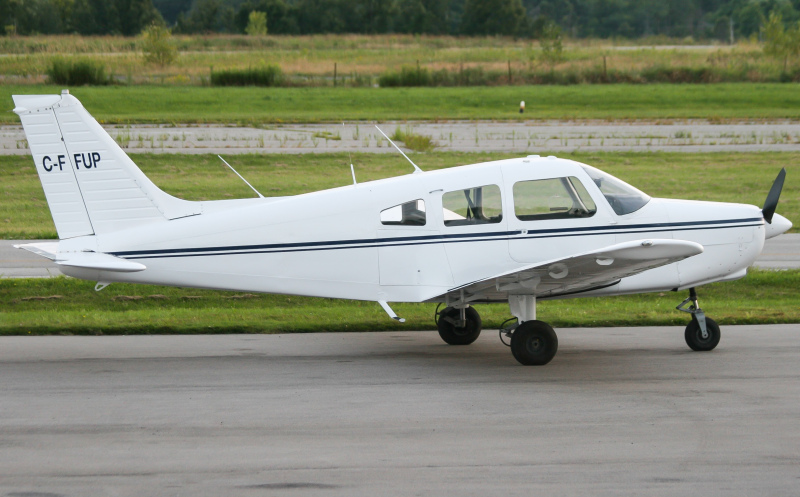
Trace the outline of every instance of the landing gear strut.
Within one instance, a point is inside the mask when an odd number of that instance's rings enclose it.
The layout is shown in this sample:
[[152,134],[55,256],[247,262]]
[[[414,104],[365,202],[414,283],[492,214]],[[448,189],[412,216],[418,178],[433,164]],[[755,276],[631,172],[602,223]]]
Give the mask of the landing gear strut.
[[[687,326],[685,330],[685,339],[688,346],[695,351],[709,351],[714,349],[719,343],[721,336],[720,329],[718,325],[713,319],[706,317],[699,305],[697,295],[695,288],[690,288],[690,295],[680,304],[675,309],[692,314],[692,320]],[[691,304],[686,308],[687,304]]]
[[510,336],[510,347],[514,358],[523,365],[544,365],[550,362],[556,354],[558,346],[558,341],[556,333],[550,325],[542,321],[536,320],[536,297],[532,295],[509,295],[509,304],[511,312],[516,318],[518,324],[504,327],[500,330],[501,342],[504,336]]

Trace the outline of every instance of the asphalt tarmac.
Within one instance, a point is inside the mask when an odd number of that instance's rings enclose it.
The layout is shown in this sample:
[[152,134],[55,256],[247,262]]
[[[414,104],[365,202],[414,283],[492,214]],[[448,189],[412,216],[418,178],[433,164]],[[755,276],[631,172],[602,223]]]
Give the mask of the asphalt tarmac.
[[[27,251],[14,248],[12,245],[37,242],[37,240],[0,240],[0,278],[31,277],[52,277],[61,275],[57,265],[50,260]],[[800,268],[800,234],[785,234],[778,237],[768,240],[762,253],[754,265],[761,268],[774,269],[793,269]]]
[[180,496],[381,496],[442,495],[565,496],[584,495],[735,496],[796,495],[800,484],[800,334],[798,325],[725,326],[720,347],[709,353],[691,352],[683,341],[683,328],[559,329],[560,353],[545,367],[520,367],[494,333],[487,331],[470,347],[445,346],[434,332],[230,336],[0,337],[0,497]]

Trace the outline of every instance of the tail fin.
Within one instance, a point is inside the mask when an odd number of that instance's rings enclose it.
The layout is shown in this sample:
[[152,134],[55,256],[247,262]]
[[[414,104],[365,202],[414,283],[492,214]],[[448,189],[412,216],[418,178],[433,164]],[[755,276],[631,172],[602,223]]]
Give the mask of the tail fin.
[[57,231],[60,239],[109,232],[155,222],[161,222],[200,213],[200,204],[179,199],[165,193],[149,180],[109,135],[83,107],[79,101],[65,90],[61,95],[14,95],[15,111],[20,117]]

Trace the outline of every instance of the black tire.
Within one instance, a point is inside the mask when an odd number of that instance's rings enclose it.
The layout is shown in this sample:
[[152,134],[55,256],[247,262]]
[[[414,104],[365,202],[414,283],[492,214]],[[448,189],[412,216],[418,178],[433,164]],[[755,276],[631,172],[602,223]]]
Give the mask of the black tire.
[[550,362],[556,354],[558,346],[558,341],[556,333],[551,326],[544,322],[536,320],[524,322],[516,328],[511,337],[511,350],[514,357],[523,365],[544,365]]
[[695,351],[712,351],[718,344],[721,337],[720,329],[717,323],[713,319],[705,318],[708,335],[706,339],[702,339],[702,333],[698,321],[694,317],[685,330],[685,339],[688,346]]
[[472,306],[465,309],[466,327],[459,328],[445,318],[458,320],[460,316],[459,309],[448,307],[441,312],[439,316],[437,326],[440,337],[447,343],[451,345],[468,345],[474,342],[480,335],[482,328],[482,322],[479,314]]

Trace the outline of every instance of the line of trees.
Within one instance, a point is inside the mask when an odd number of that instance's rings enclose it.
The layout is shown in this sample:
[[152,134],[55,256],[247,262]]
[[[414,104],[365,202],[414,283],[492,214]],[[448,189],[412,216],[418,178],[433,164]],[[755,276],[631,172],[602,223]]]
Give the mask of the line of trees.
[[153,22],[164,23],[178,33],[245,33],[253,11],[265,14],[267,32],[273,34],[350,33],[393,33],[499,35],[537,38],[552,26],[557,26],[571,37],[630,38],[658,35],[727,41],[744,37],[761,36],[771,14],[778,15],[787,26],[796,23],[800,17],[800,0],[0,0],[0,30],[5,34],[46,34],[77,33],[87,35],[109,34],[136,35]]

